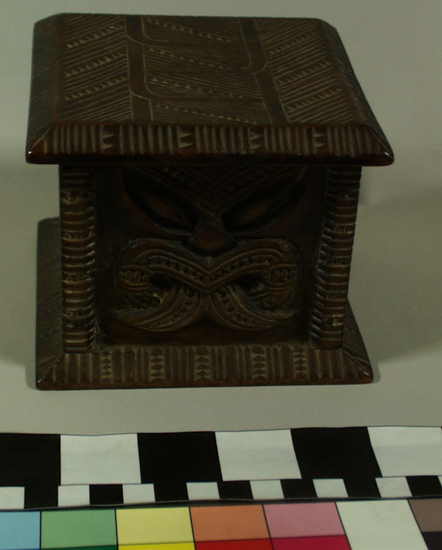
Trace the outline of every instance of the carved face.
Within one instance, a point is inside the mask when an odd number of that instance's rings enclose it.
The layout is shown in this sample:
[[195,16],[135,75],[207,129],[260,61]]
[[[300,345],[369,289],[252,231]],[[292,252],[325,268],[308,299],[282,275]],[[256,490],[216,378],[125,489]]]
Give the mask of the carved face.
[[130,240],[121,252],[117,261],[115,275],[117,286],[125,304],[113,310],[113,314],[127,325],[153,332],[168,332],[187,328],[199,322],[207,322],[234,330],[259,331],[278,326],[296,313],[294,301],[300,278],[301,262],[297,248],[286,239],[271,236],[271,229],[298,203],[306,190],[305,168],[263,166],[256,168],[221,167],[187,168],[130,168],[124,170],[124,183],[128,198],[138,211],[155,230],[154,235]]

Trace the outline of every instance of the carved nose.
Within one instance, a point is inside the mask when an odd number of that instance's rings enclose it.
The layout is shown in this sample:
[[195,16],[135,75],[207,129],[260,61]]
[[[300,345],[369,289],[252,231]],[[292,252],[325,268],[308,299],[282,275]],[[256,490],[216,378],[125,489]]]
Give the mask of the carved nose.
[[210,224],[196,233],[190,240],[192,246],[206,253],[214,253],[223,249],[234,242],[233,239],[228,236],[223,229],[219,229],[212,224]]

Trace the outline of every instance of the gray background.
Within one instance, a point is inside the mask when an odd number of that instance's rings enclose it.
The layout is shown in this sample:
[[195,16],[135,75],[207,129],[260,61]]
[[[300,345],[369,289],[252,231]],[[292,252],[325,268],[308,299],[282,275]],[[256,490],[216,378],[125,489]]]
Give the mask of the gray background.
[[[105,1],[101,0],[0,0],[1,29],[0,38],[0,154],[1,168],[0,197],[0,431],[41,432],[90,434],[143,431],[176,431],[282,428],[308,426],[400,425],[442,425],[442,285],[440,281],[442,269],[442,114],[441,103],[442,77],[442,4],[433,0],[222,0]],[[37,20],[58,12],[87,12],[254,16],[320,17],[337,27],[364,91],[396,154],[396,163],[388,168],[365,168],[352,268],[350,299],[375,370],[375,383],[369,386],[80,391],[76,392],[42,392],[35,390],[34,371],[36,236],[37,221],[58,215],[57,166],[26,165],[24,157],[29,91],[32,27]]]

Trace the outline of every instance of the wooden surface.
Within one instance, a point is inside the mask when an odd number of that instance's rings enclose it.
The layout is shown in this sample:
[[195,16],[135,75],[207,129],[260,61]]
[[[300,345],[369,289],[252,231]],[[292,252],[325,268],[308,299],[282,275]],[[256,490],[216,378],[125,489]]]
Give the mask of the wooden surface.
[[[125,387],[315,383],[371,381],[372,375],[365,352],[345,353],[350,320],[347,303],[350,266],[362,164],[391,164],[393,154],[363,95],[337,33],[329,24],[313,19],[213,18],[65,14],[39,21],[35,29],[28,153],[28,161],[60,162],[61,326],[62,355],[53,354],[51,366],[39,360],[38,388]],[[38,338],[46,340],[45,329],[37,327]]]
[[274,163],[290,160],[363,165],[390,164],[393,160],[392,151],[363,94],[336,30],[325,22],[315,19],[182,17],[63,14],[40,21],[35,28],[31,105],[27,149],[28,161],[41,163],[82,162],[166,162],[172,157],[174,163],[204,161],[220,155],[224,162],[237,162],[238,156],[246,157],[248,163],[270,158]]
[[401,425],[441,426],[442,404],[439,397],[442,380],[442,320],[440,315],[442,255],[442,240],[440,178],[442,158],[434,153],[434,146],[442,140],[442,115],[439,86],[433,85],[440,76],[442,41],[442,14],[438,3],[428,0],[394,3],[343,0],[338,2],[279,0],[257,4],[255,0],[225,0],[222,4],[195,0],[184,4],[175,0],[152,5],[152,12],[247,16],[322,17],[338,29],[363,89],[394,149],[396,162],[386,169],[364,168],[349,296],[375,370],[375,383],[368,386],[304,386],[118,391],[40,392],[35,389],[35,265],[37,221],[58,215],[57,166],[31,166],[23,161],[28,106],[33,23],[54,13],[71,11],[144,13],[146,3],[136,0],[123,4],[115,1],[43,0],[36,2],[3,0],[3,24],[0,40],[4,54],[0,96],[3,105],[1,142],[2,180],[1,190],[2,258],[0,265],[0,332],[2,396],[0,422],[2,431],[84,434],[168,431],[251,429],[316,426]]
[[283,341],[266,344],[244,342],[240,345],[208,345],[204,341],[187,344],[113,345],[97,344],[87,352],[63,352],[61,339],[62,309],[60,253],[59,249],[60,227],[58,219],[49,219],[39,225],[37,332],[37,384],[40,389],[91,389],[177,387],[288,385],[297,384],[321,384],[366,383],[372,380],[372,372],[366,351],[352,313],[348,305],[342,348],[334,350],[322,350],[311,342],[301,343],[295,340]]

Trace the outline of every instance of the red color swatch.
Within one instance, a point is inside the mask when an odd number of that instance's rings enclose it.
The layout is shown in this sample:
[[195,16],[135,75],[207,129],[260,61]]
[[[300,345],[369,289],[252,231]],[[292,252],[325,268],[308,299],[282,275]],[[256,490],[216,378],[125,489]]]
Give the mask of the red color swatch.
[[346,536],[331,536],[329,537],[306,537],[283,539],[273,539],[273,544],[274,550],[351,550],[351,549]]
[[272,544],[270,540],[268,539],[261,540],[260,538],[255,540],[243,540],[227,541],[205,542],[196,542],[196,550],[273,550]]

